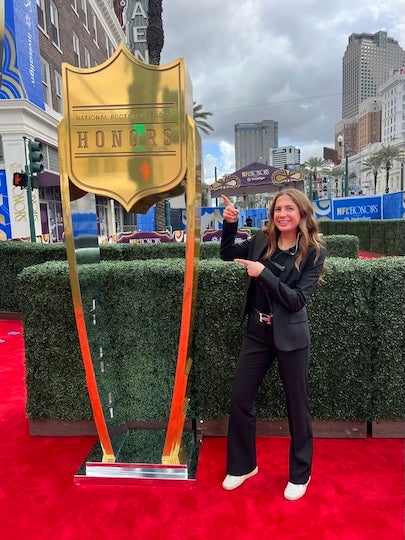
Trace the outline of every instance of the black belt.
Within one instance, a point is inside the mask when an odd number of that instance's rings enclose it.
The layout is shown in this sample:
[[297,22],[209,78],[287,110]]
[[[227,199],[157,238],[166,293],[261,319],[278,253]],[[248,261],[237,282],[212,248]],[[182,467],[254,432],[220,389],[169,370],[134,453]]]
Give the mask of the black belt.
[[273,322],[273,316],[274,315],[270,314],[263,313],[256,309],[253,309],[252,314],[253,312],[254,319],[259,322],[264,324],[271,325]]

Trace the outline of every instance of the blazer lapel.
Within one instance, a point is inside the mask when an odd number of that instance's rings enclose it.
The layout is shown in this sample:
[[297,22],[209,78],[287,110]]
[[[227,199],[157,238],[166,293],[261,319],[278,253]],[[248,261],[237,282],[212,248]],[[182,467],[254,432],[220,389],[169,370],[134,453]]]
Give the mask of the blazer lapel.
[[252,255],[251,259],[256,261],[260,259],[267,249],[268,245],[268,242],[266,237],[263,232],[262,234],[258,233],[256,241],[254,244],[253,249]]

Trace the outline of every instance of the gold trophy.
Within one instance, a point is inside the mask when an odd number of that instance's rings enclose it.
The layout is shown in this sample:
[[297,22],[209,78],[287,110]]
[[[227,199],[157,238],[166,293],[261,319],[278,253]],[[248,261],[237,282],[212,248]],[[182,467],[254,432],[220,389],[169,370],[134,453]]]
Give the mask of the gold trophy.
[[[199,206],[201,183],[201,144],[192,115],[192,89],[183,58],[162,66],[147,65],[138,60],[121,44],[112,57],[98,67],[82,69],[63,63],[64,107],[65,115],[58,128],[60,156],[61,188],[65,235],[74,312],[90,400],[101,449],[100,459],[87,459],[84,471],[75,476],[76,483],[98,483],[103,479],[132,482],[144,479],[190,480],[182,439],[188,401],[186,395],[187,381],[192,361],[189,353],[196,295],[196,277],[199,254]],[[115,199],[129,212],[145,213],[157,201],[185,192],[186,198],[187,230],[183,297],[176,370],[171,406],[160,463],[119,462],[119,448],[125,443],[122,434],[115,443],[110,424],[114,414],[114,394],[104,373],[103,348],[94,342],[98,334],[92,331],[98,320],[98,302],[93,290],[89,293],[80,279],[80,264],[100,262],[95,205],[95,194]],[[96,359],[93,350],[100,351]]]

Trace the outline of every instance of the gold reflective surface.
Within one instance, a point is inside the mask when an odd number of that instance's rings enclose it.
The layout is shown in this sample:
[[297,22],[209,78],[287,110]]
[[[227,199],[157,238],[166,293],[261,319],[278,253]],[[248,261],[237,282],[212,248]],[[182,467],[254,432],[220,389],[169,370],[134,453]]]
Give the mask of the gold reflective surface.
[[[89,394],[101,447],[103,464],[114,463],[117,455],[109,431],[108,407],[103,407],[103,384],[98,374],[95,335],[88,326],[89,305],[97,320],[97,295],[90,296],[90,305],[78,271],[79,251],[72,219],[74,208],[73,201],[89,193],[106,196],[119,201],[127,211],[145,212],[160,199],[176,195],[187,190],[187,239],[182,313],[175,379],[170,413],[161,462],[172,464],[186,464],[187,452],[184,447],[183,432],[188,403],[187,384],[192,361],[189,355],[192,336],[197,287],[197,267],[199,258],[201,173],[201,141],[192,116],[192,96],[191,87],[182,58],[165,66],[153,66],[137,61],[122,44],[110,59],[96,68],[80,69],[63,63],[64,104],[65,116],[58,128],[60,154],[61,186],[65,231],[73,304]],[[89,245],[79,245],[88,255]],[[80,241],[89,241],[87,236]]]
[[65,120],[67,155],[67,173],[71,182],[80,190],[110,197],[120,202],[127,211],[146,212],[149,207],[160,199],[183,192],[186,167],[186,150],[185,117],[187,112],[192,112],[191,84],[187,75],[183,58],[163,66],[154,66],[139,62],[122,44],[110,59],[95,68],[82,69],[62,64],[65,102]]

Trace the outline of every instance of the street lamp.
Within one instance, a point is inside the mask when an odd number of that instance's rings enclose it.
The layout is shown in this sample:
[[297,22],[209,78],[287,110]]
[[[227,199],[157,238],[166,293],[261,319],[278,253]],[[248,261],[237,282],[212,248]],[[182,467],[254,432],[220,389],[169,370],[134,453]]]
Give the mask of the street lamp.
[[391,166],[390,160],[387,160],[386,165],[386,186],[385,193],[389,193],[389,173]]
[[[349,180],[348,159],[348,142],[344,143],[344,151],[345,165],[344,186],[344,196],[348,198],[349,184]],[[343,146],[343,142],[344,140],[342,135],[339,135],[337,139],[339,146],[341,147]]]
[[403,191],[404,189],[404,161],[401,161],[400,168],[400,190]]

